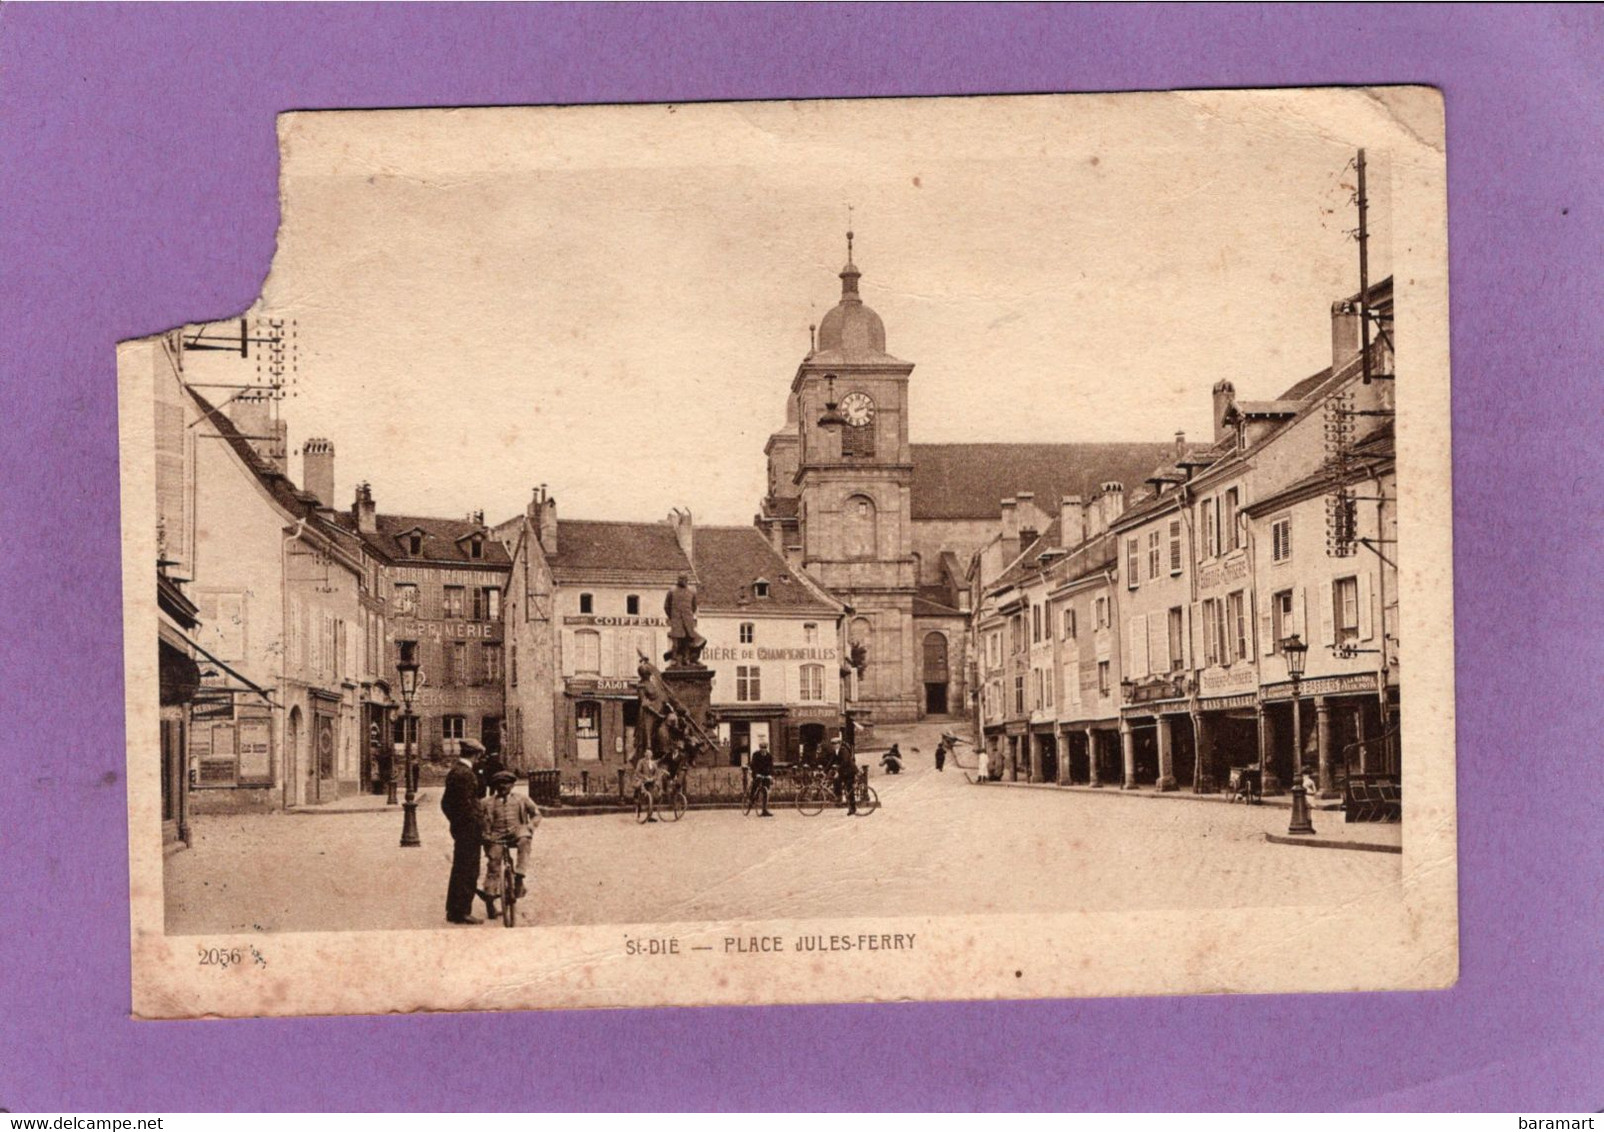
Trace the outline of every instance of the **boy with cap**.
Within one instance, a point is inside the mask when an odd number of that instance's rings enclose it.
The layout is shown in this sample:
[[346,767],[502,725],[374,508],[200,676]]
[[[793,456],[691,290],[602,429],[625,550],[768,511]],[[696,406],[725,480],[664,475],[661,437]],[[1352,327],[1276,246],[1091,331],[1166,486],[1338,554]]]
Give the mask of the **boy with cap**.
[[501,867],[504,854],[515,845],[517,852],[514,867],[516,878],[516,897],[525,896],[525,878],[533,832],[542,819],[538,808],[529,797],[511,793],[517,777],[512,771],[501,770],[492,775],[490,782],[491,794],[481,802],[481,822],[488,861],[484,895],[488,916],[496,917],[495,900],[501,896]]

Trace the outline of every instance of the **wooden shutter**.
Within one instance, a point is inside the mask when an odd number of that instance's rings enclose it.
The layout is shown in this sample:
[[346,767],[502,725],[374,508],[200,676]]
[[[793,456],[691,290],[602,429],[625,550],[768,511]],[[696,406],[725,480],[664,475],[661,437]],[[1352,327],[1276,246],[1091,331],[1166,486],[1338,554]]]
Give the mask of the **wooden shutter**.
[[1148,660],[1147,619],[1145,615],[1132,617],[1129,623],[1131,673],[1133,677],[1146,676],[1149,672]]
[[1321,643],[1327,646],[1335,644],[1335,619],[1334,615],[1335,585],[1329,584],[1317,590],[1317,598],[1320,608]]
[[1255,660],[1259,650],[1256,646],[1256,637],[1258,625],[1258,616],[1256,594],[1256,590],[1248,590],[1244,595],[1245,608],[1244,613],[1247,619],[1245,639],[1247,655],[1244,659]]
[[1358,576],[1358,618],[1360,639],[1368,641],[1374,638],[1373,591],[1372,575],[1366,571]]

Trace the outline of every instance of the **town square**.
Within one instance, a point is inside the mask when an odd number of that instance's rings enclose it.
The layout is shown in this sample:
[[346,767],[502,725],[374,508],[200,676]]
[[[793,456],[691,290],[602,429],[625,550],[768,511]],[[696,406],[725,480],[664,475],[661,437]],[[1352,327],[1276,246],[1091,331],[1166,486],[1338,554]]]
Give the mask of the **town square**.
[[[173,935],[601,925],[1206,908],[1398,905],[1404,828],[1398,482],[1395,468],[1396,292],[1391,271],[1391,158],[1359,148],[1305,141],[1283,184],[1242,174],[1278,240],[1308,247],[1305,271],[1237,235],[1240,271],[1183,247],[1191,227],[1239,231],[1227,198],[1121,197],[1105,178],[1148,184],[1162,163],[1125,149],[1006,160],[1155,241],[1052,213],[1029,215],[961,162],[906,181],[852,173],[837,218],[739,242],[777,206],[690,161],[703,136],[647,148],[686,177],[680,232],[639,211],[665,191],[647,176],[567,183],[509,173],[466,195],[455,181],[421,204],[416,184],[354,181],[358,212],[328,189],[320,119],[286,125],[286,191],[339,221],[352,250],[399,240],[380,257],[402,279],[447,272],[433,310],[353,282],[378,261],[287,225],[279,271],[346,290],[336,313],[267,296],[257,310],[122,345],[119,366],[153,396],[164,926]],[[1105,296],[1074,266],[1095,245],[1134,288],[1163,278],[1158,262],[1255,293],[1267,317],[1238,339],[1203,305],[1156,312]],[[954,256],[962,236],[917,222],[926,200],[1018,218],[1023,230],[973,279],[927,258],[938,232]],[[1068,309],[1094,320],[1161,318],[1163,335],[1088,335]],[[775,361],[721,385],[697,377],[752,348]],[[738,278],[735,263],[793,280],[801,295]],[[425,165],[466,136],[435,119]],[[952,143],[982,152],[995,141],[957,118]],[[781,199],[818,211],[814,190],[773,180]],[[1032,103],[1043,125],[1085,130],[1056,106]],[[547,259],[538,272],[497,246],[502,236]],[[410,243],[440,244],[461,235],[444,269]],[[425,234],[381,226],[404,202]],[[1070,365],[1031,354],[1049,339],[1076,359]],[[1220,143],[1251,153],[1252,138],[1218,126]],[[1160,117],[1190,122],[1193,108],[1166,100]],[[904,259],[938,275],[912,290]],[[420,391],[396,400],[377,373]]]

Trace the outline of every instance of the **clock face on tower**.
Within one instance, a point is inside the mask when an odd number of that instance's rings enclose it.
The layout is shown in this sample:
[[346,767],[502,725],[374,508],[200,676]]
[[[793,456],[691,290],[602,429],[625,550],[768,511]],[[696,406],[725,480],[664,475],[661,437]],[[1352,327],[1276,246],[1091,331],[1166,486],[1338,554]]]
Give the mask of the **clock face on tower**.
[[872,397],[858,390],[845,395],[840,404],[840,411],[850,426],[857,428],[865,427],[874,420],[875,406]]

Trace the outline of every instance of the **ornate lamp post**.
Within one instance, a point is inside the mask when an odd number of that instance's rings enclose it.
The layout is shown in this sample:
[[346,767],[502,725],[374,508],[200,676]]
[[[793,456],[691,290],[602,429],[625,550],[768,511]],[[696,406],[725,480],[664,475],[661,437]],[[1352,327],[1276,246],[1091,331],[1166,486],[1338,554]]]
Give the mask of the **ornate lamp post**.
[[1292,684],[1294,758],[1291,792],[1292,798],[1292,813],[1288,833],[1294,835],[1311,835],[1316,833],[1312,823],[1303,781],[1302,743],[1300,703],[1300,688],[1308,647],[1298,634],[1291,634],[1281,642],[1281,647]]
[[827,375],[827,386],[825,411],[818,420],[819,427],[829,430],[839,431],[845,427],[847,422],[844,416],[840,413],[835,395],[835,375]]
[[406,786],[403,827],[400,843],[401,847],[421,847],[416,814],[416,769],[414,765],[414,753],[416,733],[416,718],[411,707],[416,693],[419,666],[411,653],[405,653],[397,665],[404,706],[403,717]]

